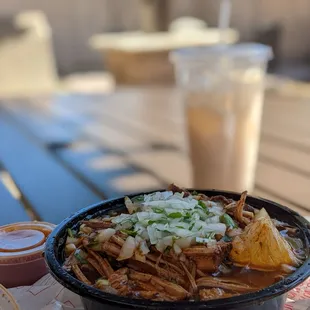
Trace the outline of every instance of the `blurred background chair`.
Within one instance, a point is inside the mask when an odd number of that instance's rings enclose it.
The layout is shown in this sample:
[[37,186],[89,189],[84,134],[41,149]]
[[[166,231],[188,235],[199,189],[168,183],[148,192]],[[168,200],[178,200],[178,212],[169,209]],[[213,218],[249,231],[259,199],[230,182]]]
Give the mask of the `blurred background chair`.
[[11,18],[4,18],[2,23],[7,25],[7,31],[2,31],[0,38],[0,96],[16,96],[50,92],[55,90],[58,82],[52,45],[51,30],[44,14],[40,11],[25,11]]

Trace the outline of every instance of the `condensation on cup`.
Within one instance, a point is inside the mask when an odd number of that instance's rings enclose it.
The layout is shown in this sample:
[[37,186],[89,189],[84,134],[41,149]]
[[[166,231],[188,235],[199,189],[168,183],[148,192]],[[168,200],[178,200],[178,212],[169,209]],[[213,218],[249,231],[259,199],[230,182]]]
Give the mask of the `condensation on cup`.
[[253,190],[260,134],[260,130],[263,102],[266,65],[272,54],[270,47],[259,44],[249,43],[247,44],[223,45],[180,49],[171,53],[171,59],[175,65],[176,78],[177,84],[181,89],[185,104],[185,117],[186,121],[189,151],[192,164],[193,178],[193,187],[198,188],[212,188],[238,191]]

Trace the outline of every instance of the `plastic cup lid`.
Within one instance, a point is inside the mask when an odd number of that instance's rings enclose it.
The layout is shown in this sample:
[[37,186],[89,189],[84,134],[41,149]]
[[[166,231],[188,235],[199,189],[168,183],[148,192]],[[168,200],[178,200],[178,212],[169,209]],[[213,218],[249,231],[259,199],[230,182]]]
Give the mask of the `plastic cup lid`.
[[228,45],[220,44],[208,46],[201,46],[185,48],[182,48],[171,52],[170,57],[171,61],[175,63],[189,62],[196,61],[205,61],[209,59],[218,59],[222,57],[234,60],[243,59],[248,59],[260,61],[266,61],[272,59],[273,55],[271,47],[262,44],[256,43],[241,43],[237,44]]

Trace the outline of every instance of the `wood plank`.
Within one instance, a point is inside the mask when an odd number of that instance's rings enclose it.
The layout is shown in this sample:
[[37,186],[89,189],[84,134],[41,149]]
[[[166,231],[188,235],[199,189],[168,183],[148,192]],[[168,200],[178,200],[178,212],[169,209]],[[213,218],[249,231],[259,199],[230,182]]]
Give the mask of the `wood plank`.
[[[175,100],[176,93],[173,89],[167,88],[161,88],[159,92],[153,89],[147,89],[121,89],[112,94],[99,96],[72,96],[70,101],[59,99],[56,106],[52,111],[57,114],[70,114],[73,122],[79,123],[79,129],[88,135],[91,135],[102,141],[102,144],[114,148],[123,148],[119,145],[139,147],[143,144],[184,145],[183,124],[180,120],[182,113],[180,106],[180,101]],[[81,124],[78,119],[83,116],[89,119],[89,124]],[[136,142],[131,142],[133,136]],[[103,134],[106,130],[108,134]],[[121,141],[118,145],[118,140]]]
[[10,174],[18,187],[42,220],[48,221],[54,223],[59,223],[62,219],[81,208],[101,200],[100,196],[96,195],[79,180],[66,168],[59,163],[47,150],[43,149],[21,131],[17,129],[15,124],[3,113],[0,116],[0,160],[3,164],[5,168]]
[[164,151],[150,151],[142,152],[138,154],[129,154],[128,157],[129,162],[137,166],[147,170],[168,184],[171,183],[176,183],[181,186],[186,187],[192,187],[191,172],[191,168],[190,161],[186,155],[180,152],[176,151],[162,150]]
[[151,122],[153,121],[158,122],[165,119],[168,124],[180,123],[183,124],[183,119],[182,103],[178,93],[175,88],[171,87],[149,88],[151,87],[141,88],[125,88],[118,88],[116,92],[110,94],[94,95],[70,95],[69,100],[60,96],[56,98],[57,105],[52,111],[61,111],[62,114],[65,110],[81,115],[90,115],[94,116],[105,110],[112,111],[116,114],[125,114],[130,113],[130,116],[134,118],[144,118]]
[[310,211],[307,211],[293,204],[292,203],[267,192],[258,188],[255,188],[253,194],[251,195],[267,199],[273,201],[289,208],[295,211],[301,215],[306,217],[309,216],[310,216]]
[[[148,88],[146,89],[121,89],[117,92],[109,95],[88,97],[84,96],[84,100],[77,100],[77,106],[65,101],[64,106],[69,110],[80,115],[90,115],[94,120],[116,128],[120,125],[122,131],[130,130],[143,137],[155,141],[161,140],[165,143],[171,143],[182,144],[182,132],[184,129],[184,123],[181,100],[177,92],[173,89],[166,88],[158,90]],[[286,96],[267,93],[262,128],[263,138],[287,142],[286,144],[309,149],[310,145],[309,135],[310,131],[310,126],[306,117],[310,111],[308,101],[300,98],[290,98]],[[89,104],[84,103],[89,100]]]
[[[72,138],[70,142],[74,142],[74,137],[80,139],[83,135],[94,138],[101,145],[115,150],[119,150],[143,147],[146,143],[127,133],[127,130],[120,130],[118,124],[111,126],[111,120],[107,123],[100,118],[98,116],[102,107],[102,101],[110,96],[86,95],[70,95],[68,101],[68,96],[65,97],[61,96],[56,97],[54,102],[50,105],[40,105],[35,99],[27,102],[26,114],[34,117],[33,124],[41,120],[41,124],[46,126],[47,133],[50,131],[53,133],[47,126],[50,125],[52,129],[57,128],[64,131]],[[15,109],[14,114],[18,115],[25,115],[18,109],[23,109],[23,106],[20,106]],[[28,122],[27,126],[32,130],[33,134],[38,135],[36,131],[31,127],[35,126]],[[111,101],[104,102],[106,107],[111,107]],[[19,117],[19,120],[24,120]]]
[[[116,113],[111,109],[105,109],[97,113],[100,113],[100,121],[123,130],[126,132],[131,132],[135,136],[140,138],[148,143],[157,144],[161,143],[171,145],[181,145],[184,140],[183,136],[181,131],[177,132],[177,126],[173,126],[167,121],[162,121],[159,119],[153,117],[148,117],[145,115],[135,114],[133,109],[126,111],[123,110],[122,113]],[[149,113],[152,113],[152,110],[149,110]]]
[[15,104],[10,102],[4,106],[7,111],[11,114],[21,123],[28,128],[34,136],[45,144],[50,145],[66,145],[71,143],[76,140],[78,135],[78,131],[63,122],[51,113],[43,112],[33,107],[30,100],[29,100]]
[[0,195],[1,199],[0,214],[0,226],[16,222],[24,221],[28,221],[32,219],[29,216],[21,203],[13,197],[2,182],[0,179]]
[[304,175],[310,177],[310,153],[305,151],[300,150],[296,148],[289,147],[286,145],[280,144],[275,141],[271,141],[267,139],[262,139],[259,150],[259,160],[273,164],[282,166],[285,170],[290,170],[299,174]]
[[134,137],[125,131],[120,131],[119,129],[115,129],[110,127],[105,124],[103,124],[99,123],[93,123],[88,125],[83,128],[84,133],[92,137],[98,141],[102,146],[109,148],[113,150],[120,151],[131,150],[145,147],[145,142],[141,141],[138,137]]
[[[40,104],[35,100],[29,100],[26,104],[7,108],[13,109],[17,117],[27,125],[37,137],[50,143],[66,144],[75,139],[79,131],[90,133],[102,140],[104,145],[120,146],[115,142],[119,138],[123,145],[130,144],[135,146],[136,142],[131,142],[133,135],[150,143],[160,143],[183,146],[184,144],[182,110],[174,90],[163,89],[159,94],[151,90],[139,90],[134,91],[122,90],[112,95],[100,96],[69,96],[73,99],[69,102],[63,98],[56,98],[55,107],[51,109],[52,105]],[[308,102],[300,99],[295,101],[282,96],[267,95],[262,129],[263,139],[277,141],[288,145],[308,150],[310,146],[309,136],[310,132],[310,126],[307,122],[306,116],[310,113]],[[108,127],[106,135],[101,134]],[[131,134],[130,138],[126,135],[127,131]],[[87,115],[90,120],[87,126]],[[104,109],[101,108],[104,103]]]
[[309,137],[310,131],[310,124],[308,120],[308,116],[310,112],[310,108],[309,99],[298,98],[294,97],[279,95],[267,94],[262,122],[262,133],[263,137],[271,140],[278,141],[284,144],[309,151],[310,147],[310,141]]
[[56,151],[57,156],[64,162],[74,170],[85,177],[96,189],[104,194],[106,198],[110,198],[133,192],[156,189],[163,187],[163,184],[155,177],[151,175],[146,171],[132,166],[124,155],[102,150],[100,147],[93,145],[93,148],[82,149],[80,152],[78,146],[74,145],[73,147],[65,149],[60,149]]
[[310,140],[309,136],[306,132],[302,132],[295,130],[289,130],[284,126],[286,125],[281,126],[277,126],[277,124],[273,124],[265,125],[267,124],[262,124],[262,137],[268,139],[276,141],[278,140],[279,142],[287,145],[288,146],[294,147],[306,150],[310,150]]
[[291,203],[297,206],[306,210],[310,210],[310,178],[295,173],[290,171],[285,170],[281,167],[261,162],[258,163],[256,178],[256,184],[261,190],[265,190],[270,193],[282,198]]
[[273,123],[279,125],[286,126],[287,129],[291,129],[301,131],[306,131],[309,133],[310,129],[310,125],[308,121],[308,116],[310,112],[309,97],[308,99],[300,97],[278,94],[273,94],[267,93],[264,108],[264,120],[270,123]]

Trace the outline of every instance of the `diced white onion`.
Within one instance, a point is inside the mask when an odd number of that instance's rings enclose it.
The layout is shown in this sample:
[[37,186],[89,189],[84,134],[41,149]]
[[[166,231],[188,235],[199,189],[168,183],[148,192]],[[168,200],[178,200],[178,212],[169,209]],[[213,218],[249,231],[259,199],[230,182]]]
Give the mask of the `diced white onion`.
[[156,221],[162,219],[164,215],[160,214],[162,213],[146,212],[137,212],[136,214],[139,222],[148,222],[150,220]]
[[296,269],[296,268],[290,265],[284,264],[281,265],[281,270],[284,271],[284,272],[289,274],[294,272]]
[[154,225],[149,225],[147,228],[148,235],[150,240],[151,244],[155,244],[157,243],[157,239],[156,230],[154,227]]
[[132,236],[128,236],[125,242],[122,247],[119,255],[117,259],[118,261],[123,260],[131,258],[134,254],[135,249],[136,247],[135,240]]
[[79,239],[73,237],[69,237],[69,235],[66,240],[66,244],[74,244],[74,245],[78,244],[79,240]]
[[99,287],[107,286],[110,285],[109,281],[106,279],[99,279],[96,281],[96,285]]
[[219,223],[220,221],[219,216],[217,215],[210,217],[205,220],[206,223]]
[[199,243],[215,244],[216,244],[216,240],[215,239],[207,238],[196,237],[196,242]]
[[182,249],[190,247],[192,240],[193,239],[189,237],[187,238],[180,238],[175,241],[175,245],[176,244]]
[[163,253],[167,246],[167,244],[166,246],[163,240],[159,240],[156,244],[156,248],[159,252]]
[[109,240],[116,232],[116,230],[112,228],[106,228],[108,229],[101,230],[97,236],[96,239],[98,242],[102,243]]
[[133,224],[133,222],[129,221],[125,221],[121,223],[116,226],[116,230],[130,230],[132,228]]
[[130,220],[132,217],[133,216],[129,214],[125,214],[123,213],[117,216],[112,219],[112,223],[118,224],[122,222]]
[[176,221],[175,222],[173,221],[170,222],[169,225],[171,228],[181,228],[186,229],[188,230],[191,225],[188,223],[183,222],[180,220]]
[[126,196],[125,199],[125,204],[127,209],[129,213],[129,214],[133,214],[138,208],[131,200],[130,198]]
[[[147,254],[149,250],[147,241],[156,246],[157,249],[162,252],[168,247],[173,247],[176,253],[180,253],[182,249],[196,243],[196,239],[205,243],[212,243],[216,242],[213,235],[218,234],[224,235],[226,231],[226,225],[220,222],[220,217],[225,211],[220,203],[204,201],[208,211],[201,207],[193,196],[184,197],[183,193],[174,193],[166,191],[153,193],[148,195],[144,195],[144,201],[137,206],[130,198],[125,197],[125,204],[130,214],[121,214],[113,218],[112,222],[116,224],[115,230],[130,229],[136,233],[135,238],[128,238],[122,248],[122,254],[119,259],[125,259],[134,255],[134,249],[137,248],[143,255]],[[108,229],[99,233],[98,237],[98,241],[103,242],[110,238],[116,231],[107,235],[107,231],[114,229]],[[127,248],[129,243],[132,248]]]
[[207,232],[214,232],[216,234],[220,234],[224,236],[226,231],[226,225],[222,223],[209,223],[211,224],[206,224],[203,228],[204,231]]
[[197,203],[197,201],[193,203],[194,202],[188,202],[183,200],[175,199],[168,199],[170,200],[162,201],[164,200],[152,201],[148,202],[147,205],[162,208],[169,208],[182,209],[193,209]]
[[218,205],[213,205],[212,207],[208,209],[210,213],[212,213],[216,215],[220,215],[219,216],[225,213],[222,206]]
[[76,248],[76,246],[72,243],[68,244],[65,246],[65,251],[67,255],[69,255],[74,252],[75,252]]
[[176,235],[180,237],[188,237],[192,236],[193,233],[190,230],[178,228],[173,228],[175,229],[170,229],[170,231],[174,233]]
[[137,245],[144,240],[138,235],[135,236],[135,241],[136,245]]
[[150,251],[145,241],[142,241],[140,244],[140,251],[143,252],[141,253],[145,255],[149,253]]
[[169,236],[165,237],[162,239],[163,243],[167,246],[172,246],[173,242],[173,236]]
[[175,243],[174,242],[173,249],[176,254],[180,254],[182,251],[182,249]]

